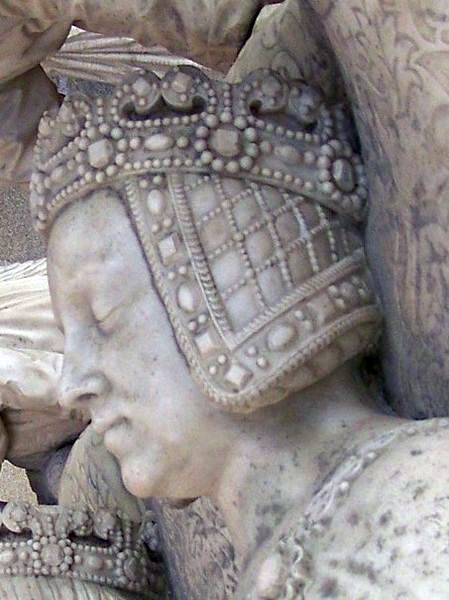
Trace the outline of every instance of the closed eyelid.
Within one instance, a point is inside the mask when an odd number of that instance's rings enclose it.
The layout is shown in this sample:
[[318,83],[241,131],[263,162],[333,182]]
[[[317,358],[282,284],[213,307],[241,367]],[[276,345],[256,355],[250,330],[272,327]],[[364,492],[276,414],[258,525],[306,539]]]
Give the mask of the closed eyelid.
[[[102,291],[97,288],[91,302],[91,308],[92,314],[97,322],[101,322],[106,320],[118,310],[124,308],[128,309],[136,302],[143,298],[146,293],[145,288],[139,289],[136,287],[128,287],[128,283],[124,281],[123,285],[128,289],[125,289],[123,295],[116,302],[112,297],[108,303],[106,292],[103,296]],[[100,297],[105,300],[101,302]]]
[[95,321],[99,323],[102,323],[112,316],[116,311],[124,306],[124,302],[121,302],[105,310],[92,310]]
[[109,319],[114,317],[118,312],[125,308],[128,308],[134,299],[131,295],[129,298],[123,299],[111,306],[102,308],[92,306],[92,314],[94,318],[96,323],[101,326],[106,323]]

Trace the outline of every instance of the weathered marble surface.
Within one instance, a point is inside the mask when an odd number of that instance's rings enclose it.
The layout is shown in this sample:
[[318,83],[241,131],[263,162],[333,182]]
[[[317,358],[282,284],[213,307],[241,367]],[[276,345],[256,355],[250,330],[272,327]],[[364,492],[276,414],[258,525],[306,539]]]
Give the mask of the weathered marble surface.
[[[181,69],[169,72],[161,83],[151,74],[134,76],[107,99],[66,102],[58,115],[43,119],[37,149],[31,208],[37,225],[49,235],[48,256],[50,291],[66,337],[64,363],[59,388],[60,404],[69,409],[89,408],[93,427],[118,461],[125,486],[137,498],[169,498],[177,503],[208,495],[220,511],[233,542],[233,551],[216,513],[204,506],[184,521],[158,507],[168,525],[166,539],[194,556],[196,571],[183,569],[185,552],[173,553],[173,583],[185,583],[181,595],[210,584],[215,564],[225,585],[216,598],[226,597],[237,579],[234,600],[320,599],[327,594],[343,600],[354,594],[377,599],[388,591],[391,598],[444,599],[448,594],[446,545],[434,543],[447,527],[445,500],[448,418],[416,422],[382,414],[357,372],[358,358],[376,338],[380,325],[358,231],[350,222],[359,218],[365,194],[362,167],[347,142],[346,120],[331,112],[309,89],[290,86],[271,71],[254,72],[241,85],[229,86],[207,80],[201,72]],[[396,538],[383,543],[378,530],[390,519]],[[205,525],[222,544],[204,549]],[[92,170],[90,177],[69,167],[73,151],[78,164]],[[190,98],[201,96],[207,109],[198,114]],[[249,148],[243,138],[260,148],[248,168]],[[51,176],[53,156],[58,157],[58,171],[45,187],[41,182]],[[232,552],[241,566],[236,578],[233,573]],[[410,527],[403,531],[405,502]],[[249,110],[256,97],[257,119]],[[145,110],[145,120],[131,119]],[[340,136],[340,143],[329,141],[328,136]],[[286,223],[283,219],[291,210],[294,217]],[[295,126],[286,119],[296,114]],[[299,167],[302,178],[291,176]],[[205,579],[197,572],[203,563]]]
[[19,498],[23,498],[27,502],[37,503],[37,499],[35,494],[32,490],[25,470],[17,467],[7,461],[3,461],[0,474],[0,502],[6,502]]
[[[170,49],[226,71],[243,43],[249,38],[240,60],[231,72],[232,77],[262,64],[294,75],[301,75],[321,86],[325,94],[340,93],[342,79],[354,112],[366,161],[370,164],[371,208],[368,216],[367,239],[368,254],[383,304],[387,324],[383,345],[386,386],[391,402],[400,414],[417,417],[447,414],[448,371],[446,274],[447,251],[445,190],[447,186],[447,79],[445,71],[448,43],[446,3],[439,0],[385,4],[377,0],[368,5],[360,0],[289,0],[267,12],[249,36],[254,19],[262,8],[259,2],[218,3],[205,1],[178,5],[159,14],[151,2],[142,14],[134,3],[103,15],[100,3],[93,15],[86,4],[66,5],[64,14],[57,3],[46,13],[41,2],[17,4],[11,13],[5,8],[5,34],[2,38],[6,58],[1,67],[3,106],[15,105],[18,111],[7,111],[3,120],[3,178],[22,177],[29,172],[29,160],[23,159],[43,109],[56,103],[54,92],[37,68],[14,80],[59,46],[67,34],[72,20],[79,19],[84,28],[135,37],[143,44],[162,43]],[[35,10],[34,35],[15,25]],[[8,47],[16,48],[16,58],[11,61]],[[162,22],[163,29],[152,26]]]
[[[379,285],[386,291],[389,313],[389,322],[393,328],[393,334],[388,346],[390,349],[396,345],[395,350],[401,351],[393,357],[389,356],[386,364],[389,370],[390,389],[396,393],[392,396],[397,399],[397,405],[403,414],[426,415],[426,410],[435,415],[446,411],[446,400],[445,388],[447,387],[444,377],[446,366],[444,361],[445,334],[439,339],[437,330],[427,331],[427,302],[431,296],[434,303],[435,295],[433,293],[436,281],[442,281],[439,301],[432,304],[432,314],[438,323],[438,330],[445,332],[445,328],[440,326],[444,322],[446,312],[441,310],[442,304],[444,306],[444,237],[439,228],[444,220],[444,209],[439,203],[425,202],[425,209],[419,203],[423,195],[412,190],[406,189],[399,183],[407,179],[412,171],[411,167],[419,164],[419,157],[421,156],[422,146],[417,155],[405,153],[404,165],[399,165],[390,180],[384,178],[392,156],[401,154],[404,149],[401,144],[385,143],[384,148],[387,147],[387,152],[369,149],[369,144],[365,143],[364,150],[373,157],[372,164],[377,164],[384,180],[378,185],[381,189],[378,196],[384,200],[385,196],[398,198],[397,203],[387,204],[386,206],[380,202],[379,213],[372,212],[371,231],[375,232],[375,236],[371,234],[376,246],[372,242],[370,247],[375,265],[382,274],[379,278]],[[419,36],[429,42],[433,49],[436,39],[444,44],[447,37],[444,30],[444,19],[441,18],[442,13],[444,17],[445,6],[440,7],[440,11],[425,11],[423,7],[419,11],[414,4],[410,11],[414,20],[412,28],[405,18],[401,20],[404,14],[395,13],[394,5],[376,12],[375,4],[370,6],[370,13],[365,15],[367,23],[380,23],[386,32],[392,22],[398,31],[407,34],[401,37],[404,43],[406,39],[413,46],[413,32],[419,30]],[[380,109],[373,106],[371,91],[377,84],[377,91],[397,89],[393,85],[385,85],[384,72],[380,78],[371,81],[367,78],[370,88],[363,86],[367,84],[363,81],[366,72],[366,64],[361,60],[361,66],[357,67],[362,78],[354,78],[353,89],[348,85],[355,105],[360,114],[360,130],[363,131],[363,123],[369,123],[369,115],[366,113],[368,106],[374,115],[372,120],[377,128],[377,118],[392,114],[400,120],[404,117],[406,124],[404,131],[407,131],[407,120],[414,116],[400,110],[404,106],[399,96],[397,105],[399,109],[390,113],[383,106]],[[351,31],[348,37],[338,26],[333,34],[332,14],[338,14],[337,10],[349,10],[352,6],[337,2],[321,3],[320,8],[331,32],[331,38],[337,47],[345,48],[346,43],[351,49],[342,51],[342,62],[345,64],[346,59],[346,77],[349,82],[353,74],[352,56],[354,56],[354,48],[350,46],[354,40],[360,41],[360,35]],[[415,250],[420,247],[415,238],[415,229],[404,234],[403,223],[417,223],[421,229],[421,216],[418,214],[418,220],[415,219],[417,205],[419,210],[427,210],[427,206],[434,220],[430,223],[430,241],[425,237],[425,243],[432,249],[428,252],[423,250],[423,254]],[[386,276],[381,267],[390,260],[391,248],[397,248],[400,244],[391,243],[391,239],[401,236],[401,243],[407,240],[407,248],[399,248],[391,261],[391,272],[394,273],[398,264],[398,277]],[[442,125],[435,129],[436,139],[445,126],[444,118],[444,94],[433,98],[439,104],[437,117],[443,115]],[[436,166],[437,175],[435,179],[436,192],[432,192],[432,197],[438,196],[444,188],[444,182],[438,181],[438,174],[444,179],[444,164],[442,169],[439,163]],[[277,47],[277,34],[272,36],[273,43],[270,41],[270,31],[268,27],[266,36],[264,37],[265,49]],[[293,71],[297,66],[297,59],[293,58],[291,49],[283,55]],[[373,60],[374,53],[370,53],[371,44],[378,41],[366,36],[364,51]],[[379,259],[382,249],[378,245],[378,240],[388,238],[384,234],[390,232],[390,241],[385,244],[384,254]],[[417,61],[418,68],[413,71],[413,76],[406,69],[401,70],[402,75],[407,74],[412,78],[417,73],[421,74],[422,62],[420,59]],[[403,207],[408,204],[403,202],[404,196],[417,199],[419,202],[406,210]],[[402,273],[408,278],[411,269],[412,274],[409,276],[414,283],[411,286],[404,286]],[[388,58],[394,54],[388,45],[388,39],[382,49]],[[247,57],[257,53],[258,60],[263,60],[263,52],[247,50]],[[423,86],[422,96],[429,93],[429,90],[435,91],[434,85]],[[427,63],[440,59],[444,51],[438,56],[427,56]],[[424,177],[418,174],[419,186],[421,190],[425,187]],[[412,123],[413,135],[407,133],[407,139],[416,136],[416,126]],[[419,282],[424,281],[432,290],[432,294],[429,294],[428,290],[422,291],[426,287]],[[444,162],[444,144],[440,144],[440,156]],[[403,289],[411,290],[411,299],[407,295],[404,300]],[[426,323],[419,312],[421,306],[424,306]],[[409,373],[414,373],[419,385],[410,384],[414,380]],[[426,147],[426,157],[433,149],[428,143]],[[396,285],[399,296],[389,293]],[[333,590],[331,583],[322,589],[330,591]],[[381,146],[385,140],[377,138],[376,142]],[[413,82],[408,89],[417,91]],[[364,34],[370,30],[368,26],[363,26]],[[410,332],[416,327],[417,333],[414,333],[410,339]],[[279,51],[279,60],[283,68],[282,56]],[[290,9],[294,9],[294,3],[289,3]],[[372,133],[376,140],[377,129]],[[443,265],[440,270],[434,263]],[[414,349],[415,354],[409,352],[409,348]],[[388,109],[389,97],[385,102]],[[433,124],[425,129],[432,130]],[[395,193],[400,189],[402,196]],[[413,312],[412,318],[409,318],[409,312]],[[331,64],[330,71],[335,72]],[[429,223],[426,221],[426,233]],[[381,223],[382,225],[373,225],[373,223]],[[390,190],[386,195],[385,188]],[[432,368],[427,367],[430,361]],[[439,244],[436,249],[435,242]],[[324,73],[329,65],[324,68]],[[297,48],[293,51],[294,56]],[[376,69],[374,64],[373,73]],[[399,328],[396,333],[395,327]]]
[[240,567],[230,536],[219,510],[211,502],[208,498],[200,498],[185,508],[173,508],[166,502],[153,499],[151,503],[159,526],[161,550],[165,558],[175,600],[193,600],[206,598],[210,600],[231,600],[234,596],[238,583]]
[[[355,117],[363,154],[367,165],[371,196],[366,229],[367,254],[382,303],[386,325],[382,347],[385,378],[390,401],[399,414],[412,417],[441,416],[448,414],[449,353],[448,268],[449,249],[447,231],[448,217],[447,198],[449,181],[447,132],[449,120],[449,86],[447,72],[449,49],[449,9],[446,0],[389,1],[333,0],[288,0],[261,23],[259,30],[249,39],[241,56],[231,71],[233,79],[262,62],[275,69],[304,74],[320,84],[324,92],[332,94],[341,76]],[[324,34],[326,40],[323,50],[316,50]],[[303,45],[297,40],[306,40],[306,52]],[[307,23],[307,31],[303,32],[302,23]]]

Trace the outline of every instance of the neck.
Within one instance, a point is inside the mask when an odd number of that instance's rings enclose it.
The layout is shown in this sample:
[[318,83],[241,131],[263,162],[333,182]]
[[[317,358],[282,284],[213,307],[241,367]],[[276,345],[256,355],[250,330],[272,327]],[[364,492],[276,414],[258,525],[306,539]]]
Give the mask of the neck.
[[371,434],[391,427],[395,419],[375,412],[372,401],[363,385],[349,367],[345,366],[325,379],[273,406],[257,411],[239,422],[240,434],[229,453],[223,473],[216,487],[213,499],[221,509],[241,561],[244,566],[258,547],[269,538],[291,508],[297,509],[306,504],[318,482],[327,475],[344,448],[347,439],[351,445]]

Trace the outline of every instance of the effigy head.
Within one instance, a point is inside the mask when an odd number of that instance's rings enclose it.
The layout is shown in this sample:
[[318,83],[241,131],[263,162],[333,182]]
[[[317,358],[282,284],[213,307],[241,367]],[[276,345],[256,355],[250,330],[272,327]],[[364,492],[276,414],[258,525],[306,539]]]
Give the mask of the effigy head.
[[179,346],[195,378],[208,398],[227,411],[246,412],[277,401],[293,387],[301,390],[368,347],[379,329],[379,314],[370,286],[362,247],[355,225],[362,215],[367,192],[362,162],[349,143],[342,110],[324,106],[317,94],[302,84],[288,83],[268,69],[254,72],[238,85],[212,80],[191,66],[172,70],[159,80],[152,72],[136,75],[115,88],[111,96],[94,98],[80,97],[65,101],[57,116],[46,115],[41,122],[36,150],[31,205],[36,228],[49,235],[54,222],[67,206],[100,192],[123,204],[139,240],[155,287],[164,305]]

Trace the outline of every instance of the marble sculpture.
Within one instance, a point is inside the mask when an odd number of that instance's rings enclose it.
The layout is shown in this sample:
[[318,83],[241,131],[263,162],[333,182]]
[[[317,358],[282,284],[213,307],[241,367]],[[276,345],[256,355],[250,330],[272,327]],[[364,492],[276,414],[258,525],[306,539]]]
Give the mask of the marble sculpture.
[[30,201],[36,227],[48,236],[49,281],[56,317],[65,336],[64,361],[59,393],[62,406],[90,411],[93,425],[120,464],[125,485],[137,498],[166,497],[179,501],[209,495],[220,508],[244,566],[234,598],[257,599],[348,597],[419,597],[444,598],[447,594],[443,545],[438,542],[447,519],[443,500],[447,419],[438,419],[416,424],[379,413],[353,365],[376,339],[380,328],[380,314],[371,285],[357,228],[367,195],[363,164],[350,145],[343,110],[328,107],[314,90],[265,69],[252,72],[238,85],[214,81],[193,67],[179,67],[159,79],[150,72],[132,76],[105,98],[75,97],[65,101],[57,115],[47,115],[40,123]]
[[[170,570],[175,595],[208,600],[445,599],[447,596],[447,46],[449,41],[446,3],[439,1],[288,0],[278,6],[239,0],[199,0],[194,2],[0,2],[0,178],[3,184],[27,180],[38,121],[40,123],[30,198],[35,225],[48,241],[48,266],[54,316],[49,304],[45,263],[3,268],[0,365],[2,416],[1,455],[57,473],[42,486],[40,498],[58,499],[62,505],[38,508],[20,502],[3,506],[0,532],[0,596],[47,598],[50,593],[83,600],[166,597],[157,536],[146,508],[190,503],[207,496],[217,505],[235,546],[207,572],[211,585],[196,587],[200,580],[195,572]],[[87,36],[104,80],[116,84],[100,95],[70,95],[59,110],[60,99],[38,64],[59,47],[73,24],[114,37],[124,35],[146,46],[160,44],[213,70],[196,69],[187,58],[179,69],[137,70],[147,60],[128,38],[128,50],[144,62],[124,81],[114,68],[118,39]],[[203,512],[197,533],[167,535],[177,529],[167,521],[165,556],[188,563],[215,517]],[[360,374],[360,359],[380,343],[390,412]],[[47,61],[47,67],[78,68],[70,49]],[[93,422],[72,448],[59,446],[80,435],[89,414]],[[224,562],[234,562],[224,586]],[[93,66],[83,61],[87,79]]]

